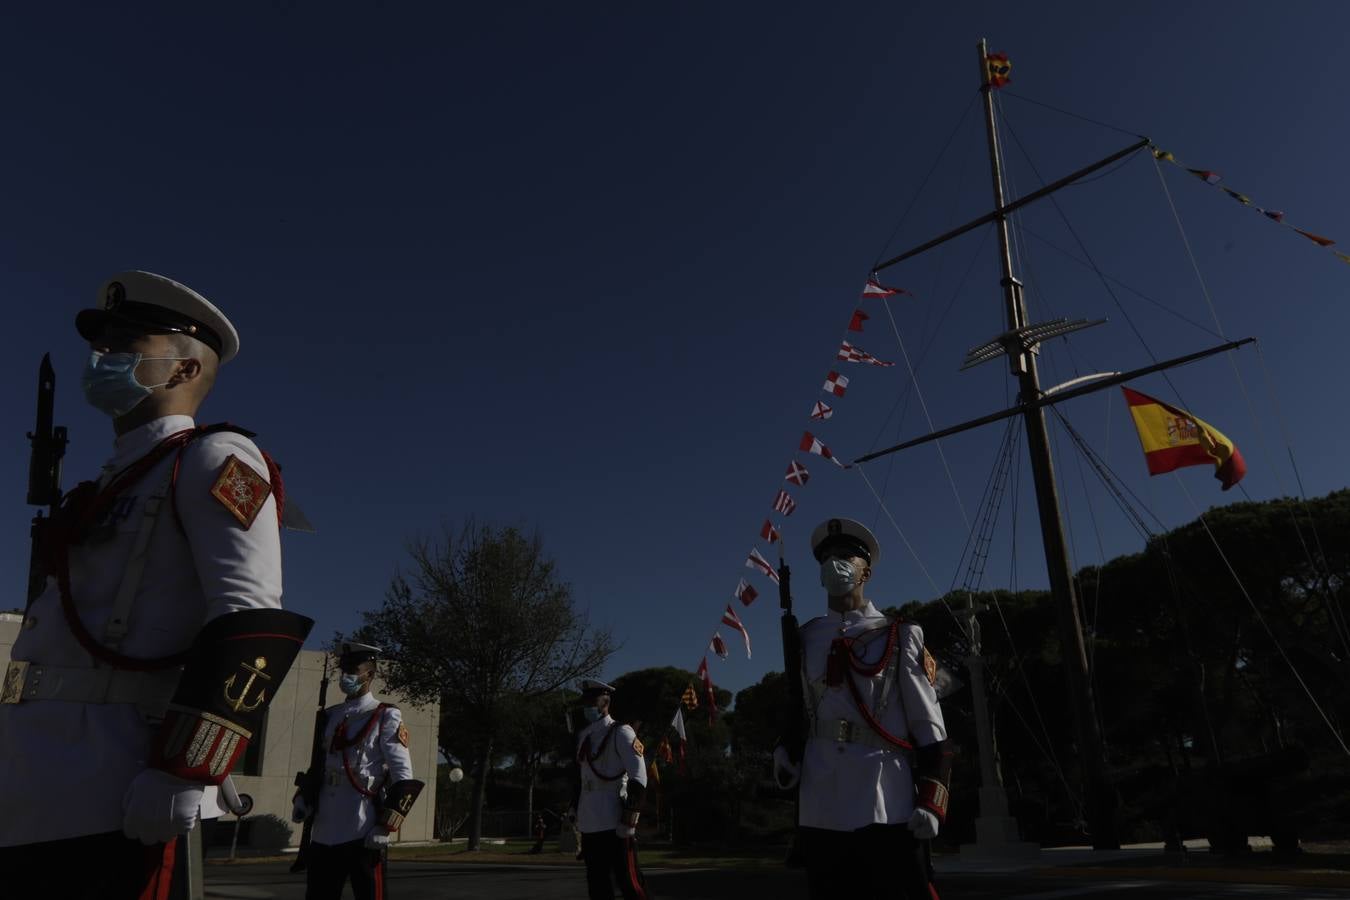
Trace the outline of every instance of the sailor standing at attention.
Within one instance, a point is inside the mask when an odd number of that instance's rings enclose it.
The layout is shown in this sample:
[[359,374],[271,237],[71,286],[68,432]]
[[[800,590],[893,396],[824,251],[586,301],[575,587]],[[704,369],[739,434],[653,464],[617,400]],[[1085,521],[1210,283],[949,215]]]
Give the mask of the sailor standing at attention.
[[113,454],[97,478],[71,489],[37,535],[38,592],[26,609],[0,692],[0,863],[9,884],[41,885],[31,896],[109,900],[182,896],[186,853],[178,839],[193,827],[210,786],[221,785],[242,756],[313,623],[281,608],[282,576],[279,525],[285,499],[278,469],[243,430],[228,425],[198,426],[193,419],[222,366],[239,352],[239,334],[222,312],[196,291],[161,275],[131,270],[111,277],[98,293],[99,308],[80,311],[74,325],[91,350],[81,381],[87,402],[109,417],[115,436]]
[[325,767],[320,779],[310,778],[321,785],[313,804],[298,791],[293,800],[293,821],[298,823],[314,816],[308,853],[306,900],[338,900],[349,878],[356,900],[383,900],[387,896],[386,871],[390,833],[397,832],[424,785],[413,778],[408,730],[396,705],[377,701],[371,691],[379,649],[366,644],[343,642],[338,656],[339,684],[347,700],[326,710],[324,744],[327,749]]
[[618,723],[608,714],[614,687],[599,681],[587,679],[581,682],[583,712],[589,722],[578,735],[577,761],[580,767],[581,788],[577,811],[577,827],[581,836],[581,855],[585,862],[589,900],[612,900],[614,882],[618,883],[624,900],[649,900],[636,855],[635,835],[647,781],[642,745],[632,727]]
[[920,626],[883,615],[863,594],[879,556],[879,544],[865,525],[849,519],[830,519],[815,529],[810,540],[827,596],[828,612],[803,624],[799,630],[806,710],[793,712],[783,742],[774,751],[775,778],[786,789],[799,781],[799,840],[807,871],[810,898],[821,900],[848,895],[903,900],[935,900],[927,845],[946,817],[951,765],[945,726],[935,690],[936,662],[925,648]]

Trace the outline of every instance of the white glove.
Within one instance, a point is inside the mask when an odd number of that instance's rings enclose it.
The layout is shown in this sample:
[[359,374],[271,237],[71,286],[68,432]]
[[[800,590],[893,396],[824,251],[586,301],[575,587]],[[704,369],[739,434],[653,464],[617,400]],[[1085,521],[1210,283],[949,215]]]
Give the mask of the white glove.
[[[792,763],[785,747],[779,746],[774,749],[773,756],[773,766],[775,782],[781,789],[790,789],[796,786],[800,777],[800,767]],[[787,780],[783,778],[784,772],[788,776]]]
[[390,842],[389,837],[389,832],[382,827],[378,826],[369,831],[364,840],[364,846],[369,849],[382,850],[386,850]]
[[124,814],[123,831],[127,837],[137,839],[146,846],[168,841],[191,830],[194,826],[203,795],[203,784],[185,780],[159,769],[145,769],[131,781],[124,795]]
[[294,823],[303,823],[310,815],[310,810],[302,795],[297,794],[293,799],[293,809],[291,818]]
[[907,824],[916,839],[923,840],[931,840],[937,836],[939,829],[939,822],[935,814],[924,808],[915,808]]
[[629,826],[620,824],[615,830],[616,835],[621,839],[626,839],[634,837],[636,830],[634,826]]

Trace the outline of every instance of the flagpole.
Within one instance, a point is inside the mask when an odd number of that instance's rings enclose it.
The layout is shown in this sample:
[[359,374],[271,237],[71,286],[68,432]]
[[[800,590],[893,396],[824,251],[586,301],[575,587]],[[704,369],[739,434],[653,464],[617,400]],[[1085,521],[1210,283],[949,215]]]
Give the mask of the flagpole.
[[[1023,412],[1050,587],[1057,608],[1063,670],[1066,678],[1085,787],[1088,825],[1094,849],[1118,849],[1115,794],[1107,774],[1103,744],[1097,720],[1079,610],[1066,543],[1044,409],[1038,405]],[[1000,154],[986,41],[982,38],[977,48],[995,208],[994,218],[999,241],[1003,291],[1009,332],[1028,325],[1022,282],[1014,276]],[[1041,397],[1036,357],[1029,351],[1018,353],[1008,350],[1012,374],[1018,379],[1020,399],[1024,404]]]

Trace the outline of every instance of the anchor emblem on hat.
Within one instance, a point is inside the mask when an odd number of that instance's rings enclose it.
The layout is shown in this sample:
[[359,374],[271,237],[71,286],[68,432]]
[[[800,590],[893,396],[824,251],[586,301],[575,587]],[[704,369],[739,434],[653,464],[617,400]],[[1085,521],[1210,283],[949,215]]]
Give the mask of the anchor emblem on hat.
[[109,283],[105,292],[105,309],[110,310],[114,309],[126,300],[126,291],[124,285],[118,281],[113,281]]
[[261,678],[265,681],[273,680],[261,671],[268,665],[265,657],[258,656],[251,667],[248,663],[241,663],[241,668],[250,673],[248,678],[238,695],[234,697],[230,697],[230,690],[233,686],[239,673],[232,674],[224,683],[224,696],[228,706],[235,712],[250,712],[258,708],[266,699],[266,686],[262,686],[252,703],[248,703],[248,694],[256,679]]

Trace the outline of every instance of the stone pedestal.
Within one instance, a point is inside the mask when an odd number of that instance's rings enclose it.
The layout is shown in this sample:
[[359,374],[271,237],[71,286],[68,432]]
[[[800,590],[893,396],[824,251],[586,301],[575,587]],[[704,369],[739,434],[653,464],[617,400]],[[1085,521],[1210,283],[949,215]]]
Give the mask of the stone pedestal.
[[982,815],[975,820],[977,842],[959,847],[961,857],[992,861],[1032,861],[1040,855],[1039,844],[1020,840],[1016,820],[1008,815],[1006,797],[1002,788],[980,788],[980,808]]

